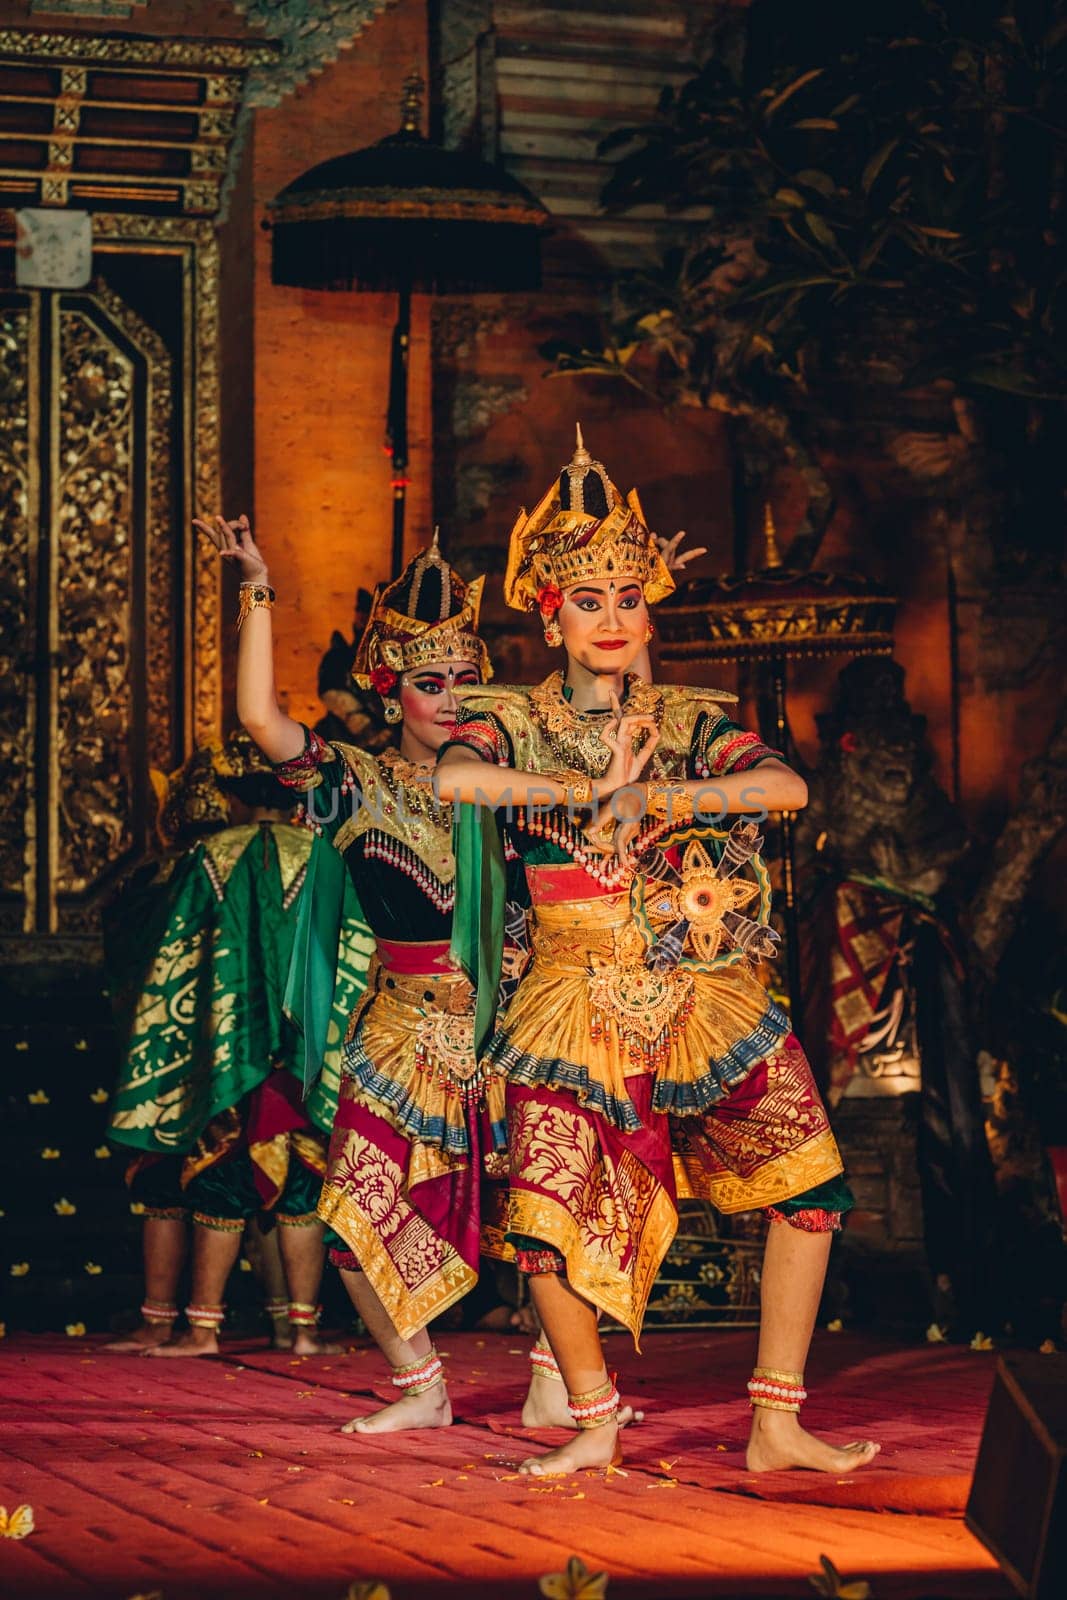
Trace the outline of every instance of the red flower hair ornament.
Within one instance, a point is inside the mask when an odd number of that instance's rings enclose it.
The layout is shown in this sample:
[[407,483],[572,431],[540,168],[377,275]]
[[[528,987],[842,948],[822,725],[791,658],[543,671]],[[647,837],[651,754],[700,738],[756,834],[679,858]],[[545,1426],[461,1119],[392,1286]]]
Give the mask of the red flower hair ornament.
[[838,744],[841,751],[846,754],[851,754],[855,752],[858,747],[858,742],[855,733],[851,731],[846,731],[839,737]]
[[553,617],[561,608],[564,602],[564,596],[561,590],[554,584],[546,584],[537,591],[536,600],[542,617]]
[[391,668],[383,664],[374,668],[370,675],[371,686],[383,697],[390,695],[398,683],[398,674]]

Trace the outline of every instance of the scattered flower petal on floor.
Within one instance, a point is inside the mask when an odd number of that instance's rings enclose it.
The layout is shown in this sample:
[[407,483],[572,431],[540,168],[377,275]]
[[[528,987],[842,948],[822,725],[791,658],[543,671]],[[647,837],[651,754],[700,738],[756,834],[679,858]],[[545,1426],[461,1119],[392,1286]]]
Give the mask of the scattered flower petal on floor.
[[0,1506],[0,1537],[16,1540],[22,1540],[35,1530],[34,1514],[31,1506],[27,1504],[16,1506],[9,1516],[6,1507]]
[[82,1322],[66,1324],[65,1331],[68,1337],[77,1338],[84,1337],[86,1333],[86,1325]]
[[14,1277],[24,1277],[29,1273],[30,1264],[24,1261],[22,1262],[12,1263],[10,1267],[10,1275]]
[[84,1269],[86,1273],[92,1276],[100,1275],[103,1271],[103,1267],[93,1261],[87,1261],[84,1265]]
[[928,1343],[937,1343],[946,1342],[947,1338],[947,1331],[943,1326],[937,1323],[931,1323],[926,1330],[925,1338]]
[[89,1097],[92,1103],[97,1104],[103,1104],[107,1102],[108,1098],[108,1093],[106,1089],[102,1088],[98,1088],[91,1093]]
[[353,1582],[349,1587],[346,1593],[345,1600],[391,1600],[391,1593],[387,1586],[379,1580],[373,1580],[368,1582]]
[[39,1089],[28,1093],[27,1100],[32,1105],[45,1105],[50,1104],[50,1098],[45,1090]]
[[61,1155],[60,1149],[53,1147],[44,1147],[41,1151],[41,1160],[52,1160],[59,1159]]
[[107,1159],[111,1159],[112,1151],[108,1145],[104,1144],[94,1148],[94,1157],[99,1160]]
[[62,1198],[54,1203],[53,1209],[58,1216],[68,1216],[76,1214],[77,1207],[66,1198]]
[[591,1573],[579,1557],[573,1555],[568,1561],[565,1572],[546,1574],[539,1579],[540,1594],[547,1600],[604,1600],[609,1580],[607,1572]]
[[996,1348],[993,1339],[979,1330],[975,1334],[970,1343],[971,1350],[982,1352],[991,1351]]
[[842,1318],[835,1318],[826,1324],[826,1331],[833,1333],[838,1333],[844,1330],[844,1326]]
[[809,1582],[814,1590],[826,1600],[871,1600],[872,1592],[869,1582],[865,1580],[844,1580],[829,1557],[822,1554],[820,1561],[822,1572],[809,1575]]
[[132,1215],[140,1215],[144,1214],[146,1208],[144,1203],[135,1201],[130,1203],[129,1210]]
[[1057,1347],[1055,1341],[1047,1337],[1039,1347],[1039,1353],[1046,1354],[1053,1354],[1057,1353]]

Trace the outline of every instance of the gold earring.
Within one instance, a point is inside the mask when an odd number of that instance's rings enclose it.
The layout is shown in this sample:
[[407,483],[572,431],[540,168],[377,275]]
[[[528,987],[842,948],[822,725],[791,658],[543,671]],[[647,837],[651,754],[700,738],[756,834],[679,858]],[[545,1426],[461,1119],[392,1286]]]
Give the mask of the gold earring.
[[645,643],[650,642],[654,634],[654,627],[651,620],[646,624],[645,639]]
[[403,715],[402,708],[399,702],[394,700],[386,700],[384,703],[384,716],[385,720],[388,724],[395,725],[401,721]]
[[558,622],[554,619],[544,623],[544,635],[545,643],[551,647],[559,647],[563,642],[562,630]]

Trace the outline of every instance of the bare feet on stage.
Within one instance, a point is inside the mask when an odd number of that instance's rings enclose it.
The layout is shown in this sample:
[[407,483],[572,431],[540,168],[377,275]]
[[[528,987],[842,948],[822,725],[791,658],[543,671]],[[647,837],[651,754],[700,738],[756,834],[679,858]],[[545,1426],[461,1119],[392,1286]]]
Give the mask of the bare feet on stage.
[[[531,1375],[530,1385],[521,1415],[522,1426],[528,1428],[562,1427],[571,1430],[576,1426],[570,1413],[565,1386],[557,1379],[544,1376],[535,1370]],[[618,1424],[619,1428],[644,1421],[644,1411],[635,1411],[630,1405],[621,1405],[618,1412]]]
[[155,1324],[144,1323],[128,1336],[105,1345],[103,1350],[114,1353],[142,1353],[162,1345],[170,1338],[171,1330],[170,1324]]
[[322,1356],[343,1354],[346,1347],[343,1345],[326,1342],[315,1333],[306,1329],[293,1329],[291,1344],[288,1347],[294,1357]]
[[406,1395],[397,1401],[366,1417],[353,1419],[341,1428],[343,1434],[382,1434],[417,1429],[440,1428],[451,1424],[453,1417],[446,1386],[441,1382],[417,1395]]
[[609,1423],[600,1427],[576,1431],[575,1436],[564,1445],[541,1456],[528,1458],[519,1465],[520,1474],[538,1477],[555,1477],[590,1469],[606,1470],[610,1466],[618,1466],[622,1459],[618,1441],[618,1424]]
[[762,1472],[803,1468],[839,1475],[846,1474],[873,1461],[881,1447],[873,1441],[858,1441],[843,1447],[832,1446],[801,1428],[796,1414],[757,1407],[753,1411],[753,1423],[746,1454],[746,1464],[749,1471]]
[[220,1352],[218,1336],[213,1329],[193,1327],[178,1335],[172,1342],[144,1350],[143,1354],[150,1357],[188,1357],[217,1356]]

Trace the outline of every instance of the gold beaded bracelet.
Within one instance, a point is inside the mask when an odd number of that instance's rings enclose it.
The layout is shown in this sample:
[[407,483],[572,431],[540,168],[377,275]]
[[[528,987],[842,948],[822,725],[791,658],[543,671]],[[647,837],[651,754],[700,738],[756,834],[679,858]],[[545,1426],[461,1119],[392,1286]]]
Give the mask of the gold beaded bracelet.
[[239,608],[236,627],[239,632],[250,611],[259,607],[273,608],[276,599],[275,592],[271,586],[255,583],[241,583],[239,591]]
[[693,814],[693,800],[686,790],[670,782],[651,781],[647,782],[646,808],[648,815],[666,820],[679,825],[692,820]]
[[563,786],[567,792],[566,801],[573,805],[583,807],[591,805],[593,798],[593,780],[588,775],[568,770],[551,774],[552,779]]

